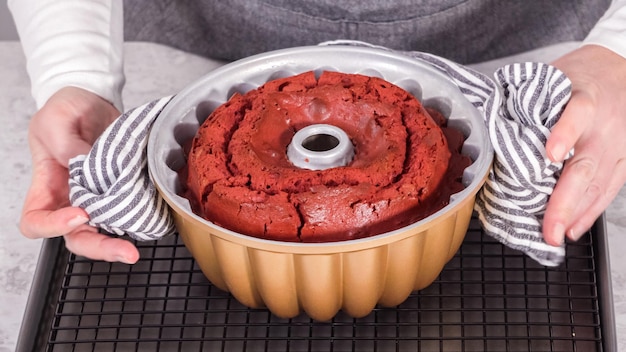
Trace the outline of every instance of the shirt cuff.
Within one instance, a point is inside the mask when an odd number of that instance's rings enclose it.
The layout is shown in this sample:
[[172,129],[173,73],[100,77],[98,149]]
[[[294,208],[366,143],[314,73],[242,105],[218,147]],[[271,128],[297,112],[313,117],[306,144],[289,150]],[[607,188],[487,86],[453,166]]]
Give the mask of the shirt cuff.
[[609,8],[602,18],[598,22],[583,41],[582,45],[587,45],[592,44],[602,46],[626,58],[626,0],[614,0]]

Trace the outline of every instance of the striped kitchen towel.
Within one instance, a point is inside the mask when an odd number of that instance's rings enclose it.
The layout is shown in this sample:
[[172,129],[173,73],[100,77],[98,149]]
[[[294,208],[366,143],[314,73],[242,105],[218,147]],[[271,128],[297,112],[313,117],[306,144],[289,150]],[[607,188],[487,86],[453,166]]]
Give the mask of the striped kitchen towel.
[[[524,63],[505,66],[496,72],[494,81],[479,72],[439,57],[421,52],[402,52],[414,59],[431,65],[449,77],[472,104],[483,114],[496,155],[494,165],[483,188],[478,194],[475,209],[485,232],[511,248],[522,251],[543,265],[554,266],[562,262],[565,254],[565,247],[551,247],[543,239],[540,227],[548,198],[556,182],[562,164],[550,162],[545,153],[545,141],[570,96],[571,84],[564,74],[550,65],[539,63]],[[98,140],[89,154],[72,159],[70,163],[70,199],[73,205],[84,208],[90,216],[90,224],[119,235],[126,234],[138,240],[151,240],[173,233],[175,229],[167,206],[156,190],[147,173],[146,150],[149,127],[172,97],[166,97],[129,111],[116,120]],[[357,42],[328,42],[321,45],[370,45]]]
[[[558,266],[565,258],[565,245],[557,247],[546,244],[542,234],[542,221],[548,201],[564,163],[554,163],[547,157],[545,145],[551,129],[555,125],[571,95],[571,83],[564,73],[549,64],[533,62],[510,64],[499,69],[494,73],[495,82],[481,73],[446,59],[420,52],[402,52],[410,57],[429,64],[448,76],[459,88],[464,95],[483,115],[495,153],[494,163],[485,184],[478,194],[475,207],[484,232],[509,247],[521,251],[544,266]],[[361,42],[340,40],[328,42],[322,45],[350,45],[375,47],[382,50],[390,49]],[[571,150],[566,159],[573,155]]]
[[152,240],[175,233],[175,227],[167,205],[157,191],[148,174],[147,159],[147,140],[152,123],[172,97],[165,97],[124,113],[101,135],[87,155],[81,155],[70,160],[69,171],[70,200],[73,206],[83,208],[89,215],[89,224],[100,228],[112,234],[122,235],[126,234],[137,240]]
[[[565,105],[571,96],[571,83],[561,71],[549,65],[537,63],[527,63],[506,66],[496,71],[495,78],[498,86],[493,95],[493,103],[486,105],[485,116],[490,138],[495,152],[494,164],[485,184],[479,193],[475,206],[484,231],[509,247],[522,251],[543,265],[554,266],[562,262],[565,255],[565,245],[557,247],[546,244],[542,235],[542,221],[548,200],[556,184],[559,174],[563,167],[563,163],[554,163],[547,157],[545,145],[551,129],[557,122]],[[571,151],[567,158],[573,156]]]
[[545,145],[551,129],[555,125],[571,95],[571,82],[560,70],[547,64],[533,62],[510,64],[499,69],[494,73],[495,83],[481,74],[444,59],[418,53],[409,53],[409,55],[427,61],[447,74],[458,86],[463,93],[483,114],[495,155],[493,166],[483,187],[477,195],[475,207],[484,232],[509,247],[521,251],[544,266],[558,266],[565,258],[565,246],[552,246],[546,243],[542,234],[542,222],[549,196],[552,192],[564,163],[554,163],[547,157]]

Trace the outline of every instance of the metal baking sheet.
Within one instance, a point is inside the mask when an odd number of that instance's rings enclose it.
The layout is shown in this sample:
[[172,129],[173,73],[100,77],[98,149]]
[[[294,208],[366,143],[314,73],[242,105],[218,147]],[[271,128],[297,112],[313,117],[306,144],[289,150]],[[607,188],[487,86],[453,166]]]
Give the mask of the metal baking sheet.
[[580,241],[568,244],[566,262],[557,268],[544,267],[523,255],[504,246],[483,234],[477,220],[473,219],[462,247],[433,284],[421,291],[414,293],[397,308],[378,308],[365,318],[353,319],[341,313],[329,322],[314,321],[304,315],[291,319],[280,319],[264,309],[250,309],[239,304],[233,297],[210,284],[198,269],[194,260],[176,235],[154,242],[137,243],[142,259],[134,266],[91,261],[68,253],[60,239],[45,240],[18,341],[17,351],[496,351],[617,351],[607,243],[605,237],[605,221],[602,217]]

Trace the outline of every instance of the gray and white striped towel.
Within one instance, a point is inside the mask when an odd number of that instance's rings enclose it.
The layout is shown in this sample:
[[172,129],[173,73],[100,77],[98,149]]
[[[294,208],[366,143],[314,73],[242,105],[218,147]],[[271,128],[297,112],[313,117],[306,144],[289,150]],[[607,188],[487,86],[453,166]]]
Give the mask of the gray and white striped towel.
[[509,247],[522,251],[543,265],[554,266],[562,262],[565,255],[565,246],[556,247],[545,244],[542,234],[542,221],[548,199],[554,188],[564,163],[554,163],[547,157],[545,145],[551,129],[558,120],[564,107],[571,95],[571,83],[562,72],[551,66],[533,63],[504,66],[496,72],[495,78],[502,91],[496,90],[493,95],[493,103],[486,106],[485,116],[490,138],[495,151],[494,163],[486,183],[478,195],[475,206],[484,231]]
[[[402,52],[414,59],[431,65],[447,75],[474,106],[483,113],[496,154],[495,162],[485,186],[478,195],[475,208],[485,232],[509,247],[522,251],[543,265],[554,266],[562,262],[565,254],[565,247],[552,247],[544,242],[541,231],[541,223],[548,197],[551,193],[562,165],[551,163],[546,156],[545,141],[569,98],[571,86],[564,74],[553,67],[540,63],[513,64],[500,69],[495,73],[496,82],[478,72],[437,56],[418,52]],[[125,233],[138,240],[156,239],[175,231],[169,210],[148,177],[145,149],[150,125],[172,97],[166,97],[137,108],[124,114],[102,135],[88,155],[74,158],[70,163],[70,199],[73,205],[84,208],[90,216],[90,224],[119,235]],[[358,42],[336,42],[325,45],[365,45]]]
[[70,160],[69,171],[70,200],[73,205],[84,209],[90,216],[89,224],[100,228],[110,233],[120,235],[126,234],[137,240],[152,240],[175,233],[175,227],[167,205],[157,191],[148,174],[147,159],[147,143],[150,127],[161,111],[172,97],[165,97],[124,113],[101,135],[87,155],[81,155]]

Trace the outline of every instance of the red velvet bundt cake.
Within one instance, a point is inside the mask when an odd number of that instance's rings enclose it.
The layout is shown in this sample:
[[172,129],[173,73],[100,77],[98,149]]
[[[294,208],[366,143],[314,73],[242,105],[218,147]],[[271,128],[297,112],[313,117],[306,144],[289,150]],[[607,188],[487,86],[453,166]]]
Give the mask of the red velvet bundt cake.
[[[448,203],[450,195],[462,189],[461,174],[471,161],[459,153],[464,138],[460,132],[445,125],[445,118],[437,111],[426,108],[408,92],[380,78],[324,71],[318,79],[312,71],[295,76],[274,80],[243,95],[237,94],[214,111],[200,127],[188,152],[187,168],[183,174],[187,188],[185,194],[197,214],[225,228],[250,236],[283,241],[324,242],[361,238],[400,228],[428,216]],[[333,125],[344,131],[352,143],[354,155],[346,165],[319,170],[311,170],[295,166],[287,155],[287,149],[297,131],[314,124]]]

